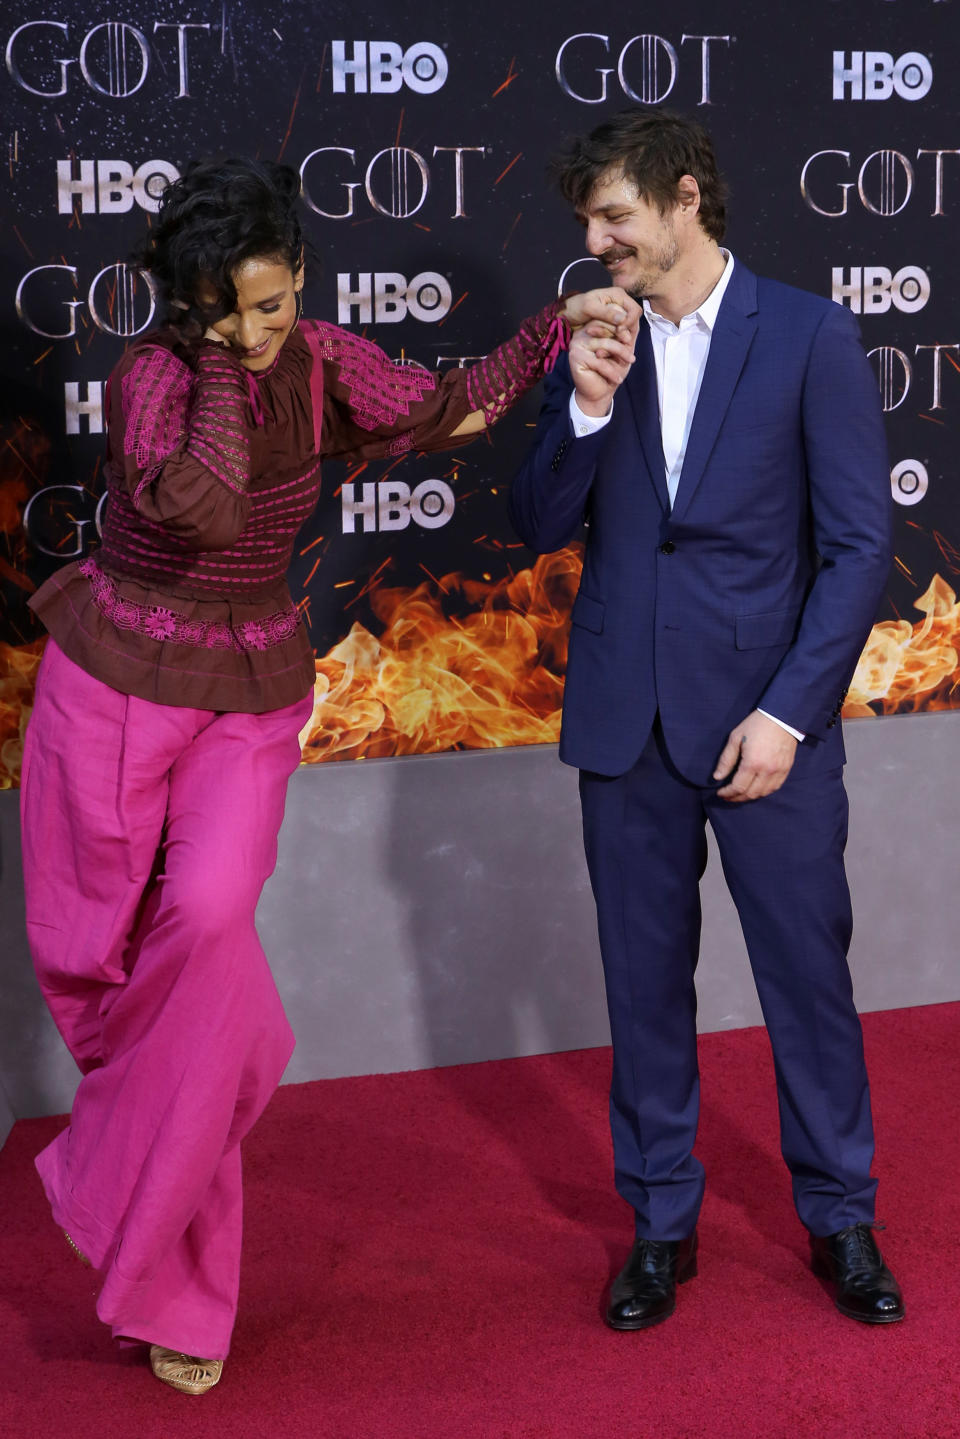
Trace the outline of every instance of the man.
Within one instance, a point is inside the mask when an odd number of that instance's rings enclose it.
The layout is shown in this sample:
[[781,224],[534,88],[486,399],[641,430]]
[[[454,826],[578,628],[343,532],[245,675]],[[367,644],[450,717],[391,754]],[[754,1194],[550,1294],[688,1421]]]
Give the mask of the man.
[[699,1102],[694,987],[700,930],[699,882],[706,860],[705,821],[713,827],[730,891],[738,910],[774,1054],[784,1154],[816,1272],[831,1280],[841,1313],[872,1324],[902,1319],[903,1298],[874,1240],[873,1136],[861,1034],[846,959],[852,920],[843,863],[847,814],[839,717],[847,683],[871,625],[891,562],[889,480],[878,391],[849,313],[831,302],[755,276],[723,249],[725,191],[706,132],[681,116],[634,108],[612,118],[573,146],[557,167],[561,188],[585,227],[587,248],[645,311],[634,356],[619,339],[580,331],[551,379],[533,447],[512,488],[515,529],[530,547],[543,553],[565,545],[588,520],[584,572],[573,614],[560,755],[579,769],[586,853],[596,902],[613,1042],[611,1112],[617,1188],[636,1213],[636,1243],[609,1296],[606,1319],[616,1329],[648,1328],[674,1312],[676,1285],[695,1275],[703,1170],[693,1153]]

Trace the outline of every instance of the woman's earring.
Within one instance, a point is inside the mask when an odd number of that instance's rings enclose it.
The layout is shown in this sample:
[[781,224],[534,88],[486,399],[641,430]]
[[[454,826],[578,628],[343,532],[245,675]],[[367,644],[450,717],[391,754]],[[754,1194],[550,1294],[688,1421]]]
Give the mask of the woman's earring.
[[297,328],[302,317],[303,311],[302,291],[298,289],[295,293],[296,299],[296,317],[291,332]]

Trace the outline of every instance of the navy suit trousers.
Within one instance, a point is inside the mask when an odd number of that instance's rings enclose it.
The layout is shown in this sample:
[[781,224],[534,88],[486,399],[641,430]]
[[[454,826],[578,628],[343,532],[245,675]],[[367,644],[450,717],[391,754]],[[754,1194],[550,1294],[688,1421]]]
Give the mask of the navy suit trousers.
[[798,763],[778,793],[735,805],[684,779],[672,765],[659,722],[635,766],[615,778],[581,771],[580,784],[586,853],[596,902],[613,1044],[611,1114],[617,1189],[635,1211],[638,1237],[675,1241],[693,1232],[704,1189],[704,1169],[693,1153],[699,1110],[695,983],[701,923],[699,883],[707,858],[705,824],[713,826],[727,883],[738,911],[775,1061],[783,1156],[792,1175],[794,1199],[801,1222],[819,1236],[874,1217],[873,1132],[861,1034],[846,957],[853,923],[843,861],[847,827],[847,802],[840,769],[812,770]]

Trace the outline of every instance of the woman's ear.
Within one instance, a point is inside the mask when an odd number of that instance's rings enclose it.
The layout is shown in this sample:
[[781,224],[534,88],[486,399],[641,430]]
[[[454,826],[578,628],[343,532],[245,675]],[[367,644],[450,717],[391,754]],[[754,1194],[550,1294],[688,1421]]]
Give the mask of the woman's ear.
[[302,291],[304,284],[305,277],[304,258],[303,251],[301,251],[297,269],[294,274],[294,290],[297,292]]

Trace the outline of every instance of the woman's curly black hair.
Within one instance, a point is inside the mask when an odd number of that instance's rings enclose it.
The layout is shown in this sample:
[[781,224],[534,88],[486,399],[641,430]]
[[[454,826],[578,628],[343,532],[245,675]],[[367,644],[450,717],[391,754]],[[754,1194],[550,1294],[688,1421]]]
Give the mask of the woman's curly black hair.
[[[304,243],[298,212],[300,177],[293,168],[273,162],[239,158],[189,161],[181,177],[165,190],[160,200],[158,220],[131,258],[133,263],[149,273],[167,310],[166,318],[184,331],[203,332],[210,323],[236,309],[237,299],[234,276],[240,264],[252,258],[271,258],[297,271],[302,263]],[[197,304],[197,289],[201,283],[215,292],[218,301],[213,309]]]

